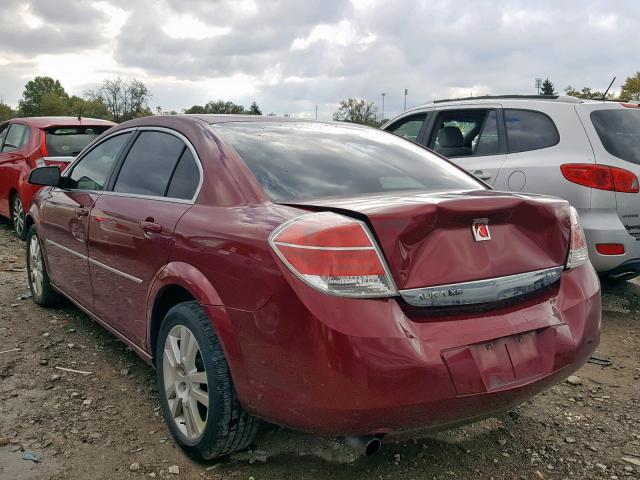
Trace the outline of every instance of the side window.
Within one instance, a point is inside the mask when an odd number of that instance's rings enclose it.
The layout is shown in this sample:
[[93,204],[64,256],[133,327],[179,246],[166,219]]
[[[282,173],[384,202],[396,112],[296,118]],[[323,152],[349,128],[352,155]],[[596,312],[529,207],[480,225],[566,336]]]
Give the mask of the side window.
[[540,112],[527,110],[509,109],[505,109],[504,112],[509,153],[514,153],[527,151],[550,147],[557,144],[560,140],[558,131],[552,120],[546,115]]
[[7,123],[5,124],[0,126],[0,151],[1,151],[5,137],[6,137],[10,125],[11,124]]
[[74,167],[69,177],[71,180],[71,188],[86,190],[103,190],[112,166],[130,137],[130,132],[112,137],[101,143],[86,154]]
[[392,125],[386,128],[386,131],[390,132],[415,142],[417,142],[418,137],[425,120],[427,114],[422,114],[404,118]]
[[128,153],[123,163],[114,186],[113,190],[117,192],[155,196],[164,196],[167,190],[168,185],[175,168],[186,147],[182,141],[173,135],[167,133],[154,131],[143,131],[138,137]]
[[6,133],[2,147],[2,152],[9,152],[14,151],[20,148],[25,145],[28,141],[29,135],[29,129],[26,125],[14,123],[10,127],[7,134]]
[[481,109],[472,109],[468,110],[447,110],[439,112],[428,146],[435,151],[447,157],[458,157],[490,154],[499,152],[499,139],[497,125],[497,119],[495,110]]
[[477,137],[477,141],[473,142],[475,155],[489,155],[498,153],[500,147],[498,130],[497,115],[495,110],[490,110],[487,115],[481,134]]
[[200,173],[195,160],[190,150],[186,149],[182,155],[176,167],[167,190],[166,197],[189,200],[193,198],[200,180]]

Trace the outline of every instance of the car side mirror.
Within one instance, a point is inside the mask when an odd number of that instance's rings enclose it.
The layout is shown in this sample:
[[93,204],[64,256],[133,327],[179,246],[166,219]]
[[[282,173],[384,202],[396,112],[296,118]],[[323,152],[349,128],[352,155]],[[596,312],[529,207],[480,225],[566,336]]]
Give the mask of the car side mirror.
[[28,180],[30,184],[47,186],[51,186],[55,187],[60,185],[61,175],[60,170],[58,166],[46,166],[33,169],[30,173]]

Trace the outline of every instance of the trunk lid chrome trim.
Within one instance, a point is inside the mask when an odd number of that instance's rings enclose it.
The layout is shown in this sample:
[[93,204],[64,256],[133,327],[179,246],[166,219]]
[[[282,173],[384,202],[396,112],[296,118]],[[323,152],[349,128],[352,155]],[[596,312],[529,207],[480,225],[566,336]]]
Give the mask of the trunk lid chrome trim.
[[564,266],[559,266],[546,269],[506,276],[461,283],[418,288],[399,291],[400,295],[408,304],[418,307],[434,307],[468,305],[495,302],[516,297],[533,292],[551,285],[560,279]]

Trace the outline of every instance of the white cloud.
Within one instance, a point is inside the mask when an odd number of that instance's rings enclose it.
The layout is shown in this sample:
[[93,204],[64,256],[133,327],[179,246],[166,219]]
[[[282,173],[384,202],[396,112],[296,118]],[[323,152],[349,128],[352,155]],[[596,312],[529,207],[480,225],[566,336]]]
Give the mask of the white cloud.
[[217,36],[226,35],[231,32],[231,27],[226,27],[212,26],[208,25],[189,14],[175,15],[169,15],[169,17],[162,29],[169,37],[176,39],[195,39],[200,40],[209,39]]

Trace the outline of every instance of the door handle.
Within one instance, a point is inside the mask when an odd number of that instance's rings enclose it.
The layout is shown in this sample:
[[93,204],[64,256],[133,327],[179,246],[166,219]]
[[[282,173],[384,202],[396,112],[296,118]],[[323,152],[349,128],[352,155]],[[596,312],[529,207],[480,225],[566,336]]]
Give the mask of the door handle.
[[490,174],[486,174],[481,170],[477,170],[473,172],[473,175],[482,180],[488,180],[492,177],[491,176]]
[[143,231],[148,234],[155,233],[161,233],[163,229],[161,225],[152,221],[146,220],[145,221],[141,221],[139,224]]
[[79,206],[75,208],[75,212],[78,217],[88,216],[89,212],[89,208],[83,206]]

